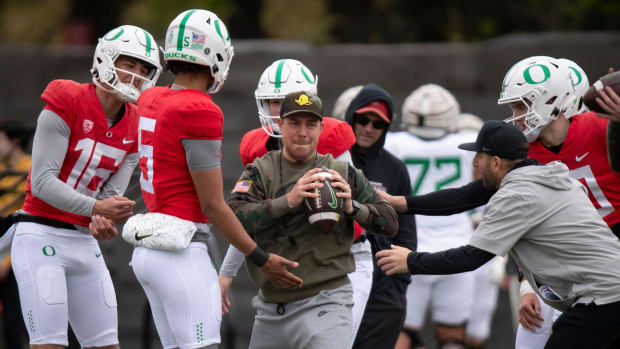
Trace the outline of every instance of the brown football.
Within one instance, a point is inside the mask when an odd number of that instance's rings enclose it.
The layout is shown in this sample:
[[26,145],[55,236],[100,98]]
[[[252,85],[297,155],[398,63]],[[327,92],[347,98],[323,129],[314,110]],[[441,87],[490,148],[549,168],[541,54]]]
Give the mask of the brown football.
[[606,113],[599,105],[596,101],[596,99],[599,95],[598,91],[602,90],[606,87],[610,87],[616,94],[620,95],[620,70],[606,75],[602,77],[594,83],[592,85],[586,92],[583,97],[583,103],[592,111],[599,113]]
[[318,198],[306,198],[305,203],[308,220],[312,227],[317,231],[324,234],[330,233],[338,222],[342,213],[343,207],[343,199],[337,197],[335,193],[340,192],[340,188],[333,188],[331,185],[332,181],[327,178],[332,175],[327,172],[321,172],[317,174],[323,177],[323,187],[314,189],[315,193],[319,194]]

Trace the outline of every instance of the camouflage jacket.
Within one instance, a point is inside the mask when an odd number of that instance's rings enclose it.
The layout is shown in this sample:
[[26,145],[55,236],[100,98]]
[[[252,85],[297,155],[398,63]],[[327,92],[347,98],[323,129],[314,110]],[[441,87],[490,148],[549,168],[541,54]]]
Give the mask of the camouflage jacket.
[[398,229],[397,216],[389,204],[376,195],[375,191],[363,174],[346,163],[334,160],[331,155],[318,155],[302,164],[289,162],[279,151],[272,151],[247,166],[232,192],[228,203],[245,228],[261,248],[267,252],[274,253],[293,261],[299,262],[299,267],[290,271],[304,280],[301,289],[289,289],[278,286],[267,280],[259,269],[251,263],[246,263],[252,281],[259,289],[259,294],[263,301],[272,303],[289,302],[314,296],[322,290],[335,288],[349,282],[347,274],[355,270],[354,262],[350,250],[354,238],[353,219],[342,215],[333,232],[329,234],[321,234],[313,230],[308,221],[303,203],[297,207],[290,208],[285,195],[308,170],[323,166],[338,171],[348,182],[352,189],[352,197],[360,203],[360,209],[354,219],[370,233],[394,236]]

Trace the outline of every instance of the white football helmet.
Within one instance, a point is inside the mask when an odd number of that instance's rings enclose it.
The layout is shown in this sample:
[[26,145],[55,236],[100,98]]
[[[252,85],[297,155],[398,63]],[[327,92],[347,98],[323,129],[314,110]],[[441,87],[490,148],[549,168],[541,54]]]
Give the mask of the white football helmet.
[[565,65],[570,69],[572,82],[576,93],[576,98],[567,101],[564,113],[567,118],[589,111],[583,102],[582,98],[590,86],[588,78],[583,69],[573,61],[563,58],[557,60],[560,64]]
[[347,89],[343,92],[341,94],[337,99],[334,106],[332,113],[332,117],[340,120],[345,121],[345,115],[347,110],[349,106],[353,100],[363,88],[363,85],[357,85],[359,86],[354,86]]
[[170,23],[166,34],[164,56],[164,61],[181,61],[210,67],[211,74],[214,79],[213,84],[207,89],[206,93],[217,93],[222,87],[227,77],[229,69],[234,53],[229,33],[224,23],[212,12],[200,9],[193,9],[182,12]]
[[568,101],[575,99],[575,89],[572,83],[571,71],[566,65],[562,65],[554,58],[542,56],[538,56],[525,59],[515,64],[507,73],[502,83],[502,89],[497,104],[508,104],[522,102],[527,108],[527,112],[522,115],[509,117],[503,121],[512,123],[521,129],[529,142],[535,141],[544,127],[564,112]]
[[434,84],[427,84],[419,87],[408,96],[403,103],[402,110],[402,127],[410,133],[416,136],[426,139],[437,139],[457,130],[458,118],[460,111],[460,106],[453,95],[441,86]]
[[317,95],[318,76],[313,75],[311,71],[299,61],[292,59],[282,59],[274,62],[268,67],[264,71],[259,79],[257,88],[254,92],[257,105],[259,118],[263,129],[267,134],[273,137],[282,137],[279,133],[279,128],[275,120],[280,119],[279,115],[270,115],[268,101],[272,99],[283,99],[289,93],[299,91],[306,91]]
[[[123,25],[112,30],[100,39],[96,47],[91,71],[93,83],[100,88],[108,92],[117,94],[123,101],[135,103],[141,92],[155,85],[162,69],[160,63],[156,42],[151,34],[141,28],[130,25]],[[121,56],[128,56],[139,60],[144,63],[149,70],[145,77],[116,67],[115,62]],[[117,72],[121,72],[129,75],[133,78],[128,84],[120,81]],[[141,88],[136,88],[133,84],[137,79],[142,81]]]
[[468,113],[463,113],[459,115],[457,122],[457,129],[460,131],[468,131],[479,132],[485,122],[482,119],[475,115]]

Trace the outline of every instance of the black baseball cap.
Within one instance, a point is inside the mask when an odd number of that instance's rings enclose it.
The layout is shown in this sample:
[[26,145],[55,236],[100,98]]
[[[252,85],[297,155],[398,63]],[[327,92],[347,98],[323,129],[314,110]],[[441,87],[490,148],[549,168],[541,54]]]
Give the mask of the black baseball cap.
[[528,141],[521,131],[514,125],[497,120],[491,120],[484,123],[477,137],[476,142],[459,144],[458,148],[469,151],[482,152],[505,159],[514,160],[527,158],[529,147]]
[[280,114],[281,118],[297,113],[304,112],[312,114],[323,120],[323,109],[322,102],[319,97],[312,93],[304,91],[298,91],[287,94],[284,99],[281,107]]

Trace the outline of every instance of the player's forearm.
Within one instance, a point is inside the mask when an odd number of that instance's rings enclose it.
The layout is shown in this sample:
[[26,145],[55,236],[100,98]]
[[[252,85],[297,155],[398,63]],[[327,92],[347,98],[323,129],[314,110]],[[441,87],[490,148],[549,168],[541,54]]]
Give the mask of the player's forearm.
[[231,244],[228,249],[221,266],[219,274],[230,277],[235,277],[239,269],[243,263],[245,257],[243,253],[233,245]]
[[486,204],[492,195],[492,192],[488,192],[483,185],[482,180],[477,180],[458,188],[446,189],[422,195],[414,196],[405,196],[407,203],[407,212],[410,213],[425,215],[450,215],[465,212],[472,209]]
[[139,153],[133,153],[126,156],[120,167],[103,186],[98,196],[98,199],[103,199],[114,196],[123,196],[129,183],[133,171],[139,160]]
[[476,269],[491,260],[495,255],[489,252],[470,245],[460,247],[433,253],[421,252],[417,253],[413,252],[408,255],[407,260],[408,268],[411,274],[419,274],[442,275],[453,274],[471,271]]
[[608,124],[607,135],[607,140],[608,154],[610,166],[614,171],[620,172],[620,122],[610,120]]
[[221,203],[209,206],[204,208],[204,211],[207,216],[216,229],[223,234],[230,243],[236,247],[246,256],[252,252],[256,247],[256,243],[251,238],[233,212],[222,199]]
[[62,118],[52,111],[44,109],[39,117],[33,143],[32,155],[31,182],[32,195],[57,208],[65,211],[84,216],[91,216],[96,200],[78,192],[58,178],[66,153],[69,142],[70,130]]

